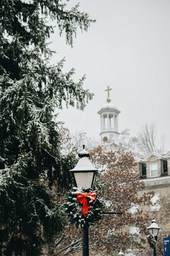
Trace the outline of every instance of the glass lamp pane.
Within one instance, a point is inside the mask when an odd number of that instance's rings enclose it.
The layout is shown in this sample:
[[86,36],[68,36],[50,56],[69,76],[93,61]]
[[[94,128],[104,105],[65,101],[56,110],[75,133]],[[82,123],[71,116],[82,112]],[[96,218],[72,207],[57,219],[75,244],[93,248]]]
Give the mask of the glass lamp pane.
[[94,175],[94,172],[87,172],[89,171],[81,172],[76,172],[78,171],[74,172],[75,182],[76,180],[77,187],[82,188],[86,188],[84,189],[91,188],[93,184]]
[[150,234],[155,237],[156,236],[158,235],[160,228],[154,219],[153,221],[152,219],[152,222],[150,226],[148,228]]
[[151,230],[152,234],[154,237],[158,235],[158,231],[160,231],[156,228],[152,228]]

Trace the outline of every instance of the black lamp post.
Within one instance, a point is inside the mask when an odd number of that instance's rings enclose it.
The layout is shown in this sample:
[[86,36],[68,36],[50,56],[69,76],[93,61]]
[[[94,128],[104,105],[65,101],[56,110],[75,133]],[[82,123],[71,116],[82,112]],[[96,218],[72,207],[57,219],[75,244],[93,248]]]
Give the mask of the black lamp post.
[[150,234],[153,241],[153,255],[156,256],[157,246],[157,239],[160,228],[156,222],[156,220],[152,220],[152,221],[151,225],[147,228]]
[[[95,176],[97,172],[97,170],[90,161],[89,159],[89,155],[88,151],[85,150],[85,146],[83,144],[83,150],[78,153],[80,154],[78,154],[80,158],[77,164],[76,165],[70,172],[73,173],[76,184],[78,188],[85,188],[83,189],[93,188],[94,180],[95,180]],[[85,224],[83,228],[83,256],[89,256],[89,246],[88,223],[85,223]]]

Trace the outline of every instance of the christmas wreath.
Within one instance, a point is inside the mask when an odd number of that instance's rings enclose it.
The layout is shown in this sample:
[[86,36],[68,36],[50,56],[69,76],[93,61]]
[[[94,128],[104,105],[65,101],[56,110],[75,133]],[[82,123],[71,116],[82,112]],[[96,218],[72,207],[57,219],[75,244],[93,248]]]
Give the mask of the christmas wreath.
[[101,201],[97,198],[96,193],[90,189],[83,189],[79,190],[78,188],[73,188],[73,189],[69,194],[67,200],[65,204],[65,211],[68,215],[70,222],[76,224],[77,227],[83,227],[84,225],[93,224],[93,223],[101,218],[101,213],[102,205]]

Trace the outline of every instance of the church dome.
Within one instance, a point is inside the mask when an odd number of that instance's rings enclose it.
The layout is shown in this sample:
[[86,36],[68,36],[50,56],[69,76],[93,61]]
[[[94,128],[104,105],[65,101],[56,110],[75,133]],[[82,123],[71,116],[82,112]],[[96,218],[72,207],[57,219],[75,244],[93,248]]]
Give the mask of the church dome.
[[120,112],[113,104],[107,103],[105,104],[104,104],[98,112],[98,114],[107,113],[105,112],[110,112],[114,113],[119,114]]
[[99,116],[100,114],[101,130],[100,134],[101,138],[102,144],[106,146],[106,143],[108,146],[113,145],[118,145],[119,134],[118,127],[118,116],[120,112],[115,106],[111,103],[110,92],[112,89],[108,86],[106,90],[105,90],[107,93],[107,98],[106,102],[101,108],[98,112]]

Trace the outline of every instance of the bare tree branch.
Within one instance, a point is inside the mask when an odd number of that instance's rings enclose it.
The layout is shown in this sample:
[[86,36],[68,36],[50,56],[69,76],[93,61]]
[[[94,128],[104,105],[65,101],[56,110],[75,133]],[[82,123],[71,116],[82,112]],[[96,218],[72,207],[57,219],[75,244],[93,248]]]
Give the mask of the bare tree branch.
[[156,132],[156,129],[154,125],[153,124],[151,125],[145,124],[141,132],[138,137],[138,139],[139,147],[141,151],[144,155],[149,155],[147,154],[153,153],[162,154],[164,151],[164,139],[162,136],[160,141],[158,141],[158,140]]

